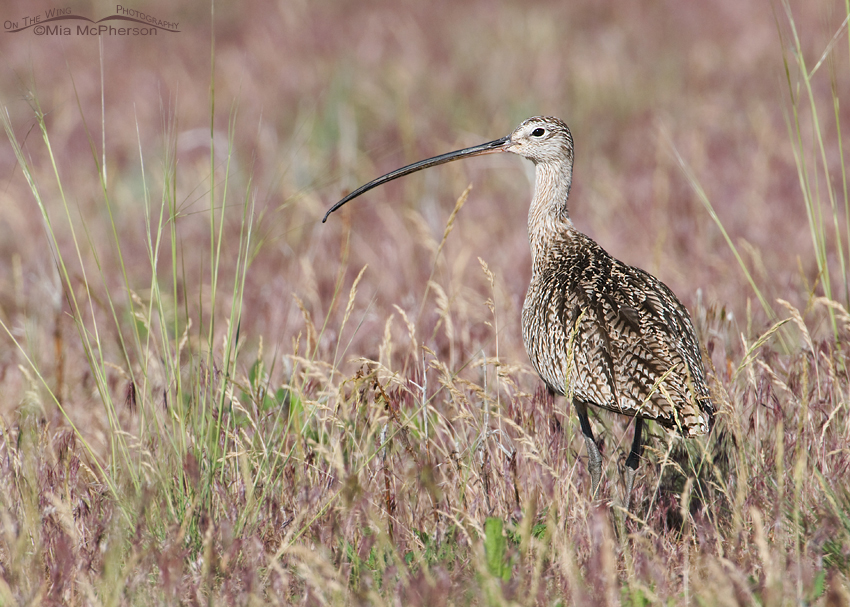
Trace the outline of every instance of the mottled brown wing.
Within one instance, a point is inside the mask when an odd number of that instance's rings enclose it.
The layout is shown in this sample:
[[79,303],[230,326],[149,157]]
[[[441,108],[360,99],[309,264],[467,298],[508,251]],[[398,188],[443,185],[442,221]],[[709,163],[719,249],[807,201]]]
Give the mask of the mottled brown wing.
[[642,270],[616,262],[623,278],[615,295],[619,305],[633,309],[640,325],[642,341],[640,347],[630,347],[633,343],[627,339],[621,344],[624,368],[647,370],[641,381],[631,382],[635,397],[651,406],[650,411],[661,422],[669,427],[681,428],[685,436],[703,434],[708,431],[714,412],[704,377],[700,347],[688,312],[671,290],[658,279]]
[[700,352],[689,315],[677,298],[662,282],[642,270],[625,265],[611,257],[589,238],[572,269],[574,304],[567,312],[573,362],[570,380],[575,396],[589,403],[620,413],[654,419],[668,427],[679,429],[687,436],[708,432],[713,410],[703,376]]

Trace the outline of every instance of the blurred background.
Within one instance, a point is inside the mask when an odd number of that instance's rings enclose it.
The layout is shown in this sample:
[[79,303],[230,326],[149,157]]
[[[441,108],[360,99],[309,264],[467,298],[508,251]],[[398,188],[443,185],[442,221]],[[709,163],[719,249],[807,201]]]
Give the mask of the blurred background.
[[[305,313],[321,328],[318,356],[355,370],[357,357],[394,359],[381,349],[388,331],[402,342],[407,334],[399,309],[416,321],[417,338],[458,368],[483,352],[527,368],[518,318],[531,268],[525,226],[533,173],[531,164],[517,157],[484,157],[423,172],[374,191],[321,224],[324,211],[352,188],[409,162],[503,136],[529,115],[555,115],[569,123],[577,148],[570,209],[573,222],[617,258],[655,273],[691,308],[723,309],[762,332],[768,320],[727,243],[675,158],[678,151],[700,185],[767,301],[783,298],[803,308],[819,277],[793,150],[799,132],[804,148],[813,149],[809,101],[798,102],[800,129],[795,128],[796,66],[790,56],[794,34],[783,5],[773,2],[576,1],[522,2],[305,1],[218,3],[176,3],[163,1],[136,2],[128,7],[178,24],[179,32],[142,36],[36,35],[34,28],[0,35],[0,102],[32,166],[64,257],[74,259],[73,239],[81,239],[84,253],[69,273],[79,290],[92,289],[91,316],[110,318],[97,289],[107,289],[117,301],[127,300],[123,276],[143,300],[152,276],[146,248],[145,199],[158,210],[171,158],[176,158],[175,194],[180,263],[178,306],[202,311],[209,287],[210,186],[224,215],[224,275],[230,282],[246,203],[254,214],[252,258],[246,281],[241,338],[281,357],[305,334]],[[60,392],[65,400],[85,405],[95,398],[37,205],[8,142],[0,147],[0,316],[44,374],[61,373]],[[849,80],[828,77],[846,70],[846,49],[823,64],[813,93],[823,125],[826,162],[833,174],[842,175],[834,120],[850,121],[846,106],[833,109],[833,99],[850,99]],[[789,2],[809,70],[817,63],[847,12],[833,0]],[[0,414],[24,403],[31,382],[21,370],[24,355],[5,334],[0,339]],[[59,7],[95,21],[116,13],[115,3],[4,1],[0,19],[14,23]],[[468,184],[474,185],[438,257],[434,257],[456,201]],[[62,193],[33,113],[36,103],[44,113]],[[367,264],[351,312],[352,321],[340,332],[347,296],[357,273]],[[100,323],[104,344],[119,340],[113,322]],[[215,144],[214,173],[210,176],[210,112]],[[97,166],[104,164],[106,205]],[[495,276],[492,289],[478,257]],[[117,241],[125,258],[123,271],[115,253]]]

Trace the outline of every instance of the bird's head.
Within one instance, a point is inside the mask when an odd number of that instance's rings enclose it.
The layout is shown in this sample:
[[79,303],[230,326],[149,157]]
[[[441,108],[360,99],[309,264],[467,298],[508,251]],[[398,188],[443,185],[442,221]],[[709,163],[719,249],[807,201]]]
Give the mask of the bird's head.
[[541,116],[536,116],[523,121],[511,134],[503,150],[523,156],[536,164],[553,164],[558,165],[567,162],[572,163],[573,157],[573,142],[570,130],[566,124],[558,118]]

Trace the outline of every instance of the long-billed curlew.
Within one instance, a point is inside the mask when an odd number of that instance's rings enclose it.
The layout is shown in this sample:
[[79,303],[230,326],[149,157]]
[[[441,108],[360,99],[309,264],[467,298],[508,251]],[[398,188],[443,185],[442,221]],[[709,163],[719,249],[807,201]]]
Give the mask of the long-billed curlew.
[[573,399],[587,447],[593,497],[597,495],[602,466],[602,457],[594,440],[587,413],[587,404],[635,417],[634,439],[626,464],[626,505],[628,509],[641,451],[642,419],[651,419],[690,438],[707,433],[713,422],[714,407],[706,384],[699,345],[687,310],[664,283],[641,269],[621,263],[573,226],[568,213],[568,197],[571,185],[574,147],[570,130],[564,122],[554,117],[531,117],[520,124],[510,135],[490,142],[427,159],[396,170],[367,183],[333,205],[322,221],[342,205],[379,185],[419,170],[463,158],[498,152],[511,152],[531,160],[536,166],[535,187],[527,221],[533,271],[522,311],[523,340],[530,360],[550,391]]

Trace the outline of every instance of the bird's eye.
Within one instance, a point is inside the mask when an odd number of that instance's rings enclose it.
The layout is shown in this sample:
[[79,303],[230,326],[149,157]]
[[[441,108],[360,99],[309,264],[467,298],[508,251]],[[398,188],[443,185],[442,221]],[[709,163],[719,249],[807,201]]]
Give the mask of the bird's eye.
[[532,136],[537,137],[542,137],[545,133],[545,129],[540,127],[538,127],[532,132]]

